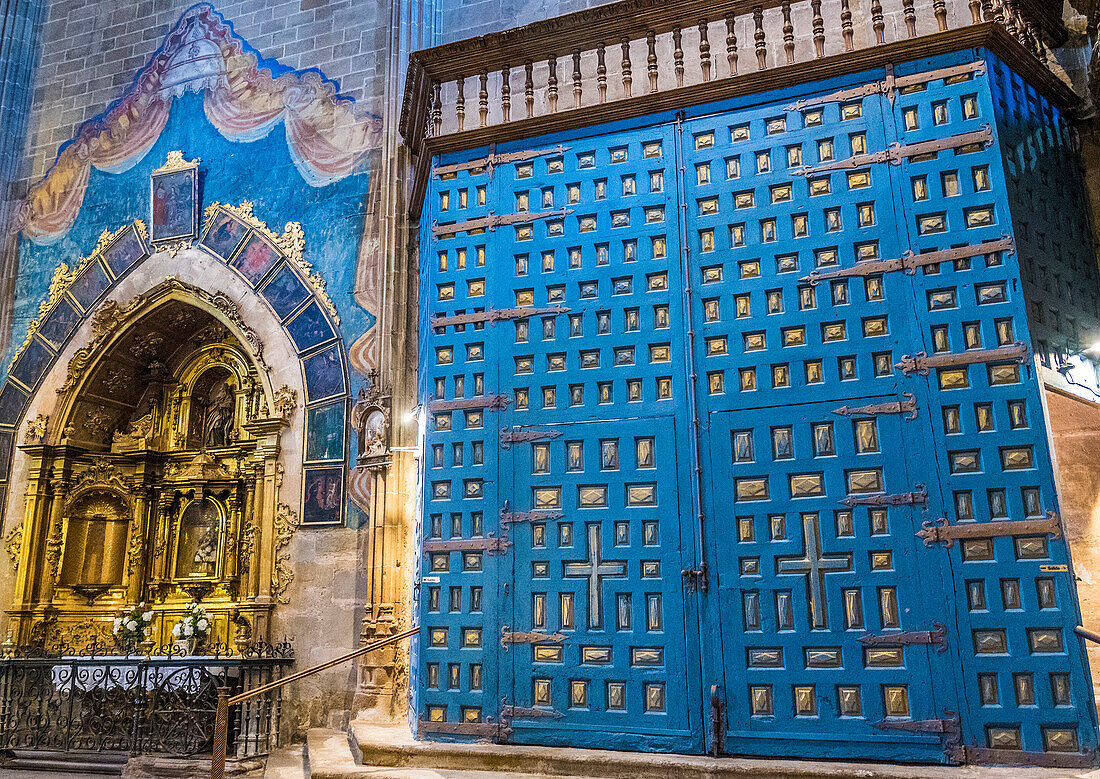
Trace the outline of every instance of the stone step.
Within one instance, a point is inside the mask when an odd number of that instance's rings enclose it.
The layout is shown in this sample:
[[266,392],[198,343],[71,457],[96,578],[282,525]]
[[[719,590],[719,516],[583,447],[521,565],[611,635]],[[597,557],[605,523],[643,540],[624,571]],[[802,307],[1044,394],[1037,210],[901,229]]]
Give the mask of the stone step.
[[[513,777],[529,775],[552,777],[585,777],[589,779],[1048,779],[1100,779],[1100,773],[1091,769],[1069,769],[971,766],[907,765],[804,760],[724,757],[714,758],[700,756],[484,743],[464,744],[414,740],[407,726],[382,726],[357,720],[351,724],[351,733],[364,765],[429,772],[417,774],[350,774],[346,776],[449,777],[453,771],[472,778],[481,774]],[[324,779],[342,779],[343,775],[324,774]]]
[[[510,779],[549,779],[543,775],[511,771],[506,774],[493,770],[457,770],[424,766],[392,766],[361,764],[356,759],[352,743],[347,732],[327,729],[311,729],[307,735],[307,770],[309,779],[498,779],[506,775]],[[270,777],[265,774],[265,779],[285,779],[281,773]],[[564,777],[558,776],[553,779],[582,779],[582,777]]]
[[46,750],[13,750],[0,759],[0,777],[8,771],[20,770],[50,772],[73,776],[84,775],[121,775],[129,756],[123,753],[81,753],[57,752]]

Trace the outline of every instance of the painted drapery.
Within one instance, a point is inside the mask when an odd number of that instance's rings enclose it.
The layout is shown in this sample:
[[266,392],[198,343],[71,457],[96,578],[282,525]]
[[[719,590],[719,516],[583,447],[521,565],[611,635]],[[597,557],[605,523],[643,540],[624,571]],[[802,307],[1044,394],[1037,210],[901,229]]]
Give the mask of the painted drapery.
[[381,118],[358,110],[351,98],[338,94],[334,84],[317,71],[294,71],[263,59],[234,34],[230,25],[208,4],[199,4],[186,11],[149,63],[140,71],[124,95],[96,117],[82,124],[73,139],[63,146],[56,161],[43,179],[33,185],[17,212],[11,229],[38,243],[48,244],[60,239],[73,224],[83,202],[91,168],[112,173],[121,173],[138,163],[164,130],[173,99],[187,91],[203,92],[206,117],[226,139],[244,142],[258,140],[282,122],[292,159],[305,180],[313,186],[323,186],[353,173],[367,151],[380,145]]

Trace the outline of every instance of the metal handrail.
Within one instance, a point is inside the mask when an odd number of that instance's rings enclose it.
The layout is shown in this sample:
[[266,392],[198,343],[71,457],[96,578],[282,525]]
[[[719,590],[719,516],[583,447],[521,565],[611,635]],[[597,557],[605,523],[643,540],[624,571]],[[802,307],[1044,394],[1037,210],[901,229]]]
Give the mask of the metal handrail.
[[420,631],[418,627],[395,634],[323,663],[230,697],[228,687],[219,688],[214,730],[214,739],[210,772],[210,779],[224,779],[228,731],[228,710],[230,705],[235,705],[314,674],[415,635]]
[[1095,643],[1100,643],[1100,634],[1087,629],[1082,626],[1075,627],[1075,632],[1082,637]]

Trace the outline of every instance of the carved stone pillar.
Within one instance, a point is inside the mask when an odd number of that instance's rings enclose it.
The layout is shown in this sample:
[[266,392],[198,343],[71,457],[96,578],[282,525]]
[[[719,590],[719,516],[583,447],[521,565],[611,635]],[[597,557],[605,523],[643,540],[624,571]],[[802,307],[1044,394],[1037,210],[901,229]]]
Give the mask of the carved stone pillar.
[[265,609],[256,609],[253,639],[268,640],[270,610],[276,599],[273,589],[272,577],[275,566],[275,518],[278,507],[278,490],[282,480],[282,469],[278,462],[280,432],[288,423],[287,419],[280,417],[269,417],[249,421],[244,429],[257,440],[255,459],[257,478],[251,518],[254,528],[252,543],[254,551],[249,580],[255,582],[255,603]]

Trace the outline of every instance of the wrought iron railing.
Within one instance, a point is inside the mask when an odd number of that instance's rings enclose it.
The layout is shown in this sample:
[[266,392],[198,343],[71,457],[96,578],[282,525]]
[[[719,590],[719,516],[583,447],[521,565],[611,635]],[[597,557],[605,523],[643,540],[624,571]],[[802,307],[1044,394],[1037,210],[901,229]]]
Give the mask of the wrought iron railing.
[[[211,752],[219,689],[238,691],[264,686],[279,679],[294,659],[289,643],[275,645],[257,644],[239,653],[217,652],[202,656],[186,656],[169,646],[146,655],[120,656],[114,647],[83,647],[79,656],[68,647],[23,647],[8,651],[0,661],[0,749],[16,751],[83,752],[185,756]],[[230,753],[240,757],[262,756],[277,746],[281,709],[281,689],[276,688],[235,708],[229,718]]]

